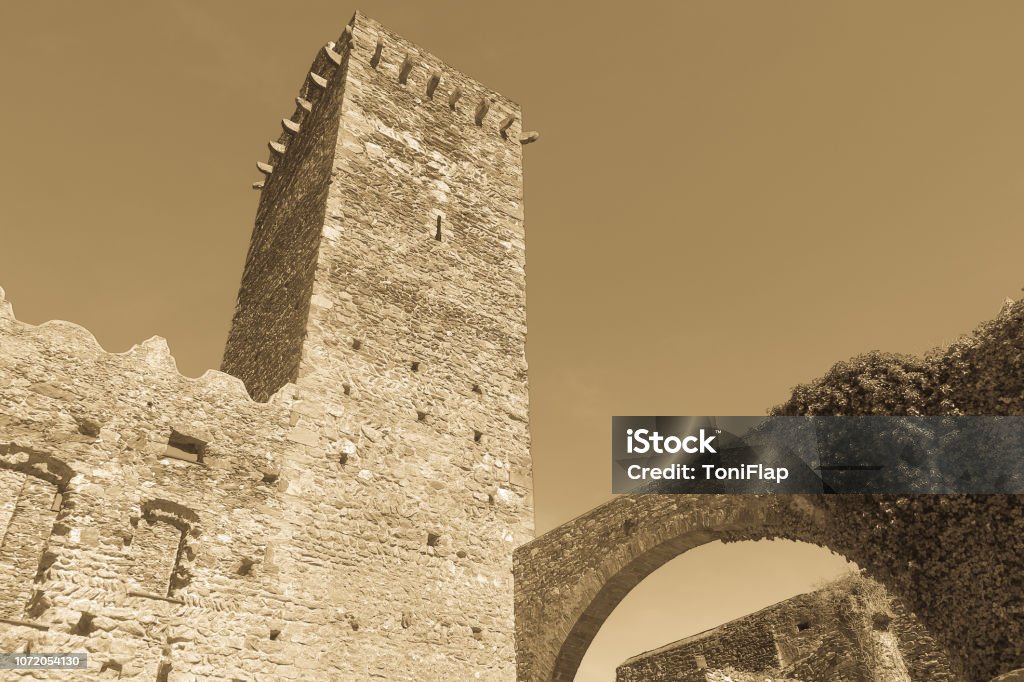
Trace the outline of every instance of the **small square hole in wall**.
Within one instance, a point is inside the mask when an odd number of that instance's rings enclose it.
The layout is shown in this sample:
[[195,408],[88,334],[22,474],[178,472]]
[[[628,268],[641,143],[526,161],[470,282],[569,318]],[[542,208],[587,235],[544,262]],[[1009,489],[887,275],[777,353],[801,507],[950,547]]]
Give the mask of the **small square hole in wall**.
[[352,344],[352,349],[357,351],[361,349],[362,345],[362,340],[358,339],[353,339]]
[[184,434],[172,429],[164,456],[170,458],[176,459],[193,463],[202,463],[206,451],[207,443],[204,441]]
[[805,631],[811,627],[811,623],[808,620],[804,620],[797,623],[797,631]]
[[421,422],[426,421],[428,414],[427,412],[423,411],[417,411],[417,420]]
[[[100,668],[101,677],[120,678],[121,674],[123,671],[123,667],[121,663],[114,661],[105,661]],[[102,675],[109,671],[110,675]]]
[[82,612],[72,632],[72,634],[80,636],[88,636],[96,629],[93,623],[94,619],[94,616],[87,612]]
[[473,438],[475,443],[481,443],[482,441],[483,435],[482,431],[474,430],[474,438]]
[[429,532],[428,531],[426,543],[428,547],[435,547],[438,545],[440,538],[440,534]]
[[418,361],[413,361],[410,365],[411,371],[416,372],[420,371],[420,362]]
[[482,389],[479,384],[473,384],[472,388],[472,392],[473,392],[479,395],[482,395],[483,393]]

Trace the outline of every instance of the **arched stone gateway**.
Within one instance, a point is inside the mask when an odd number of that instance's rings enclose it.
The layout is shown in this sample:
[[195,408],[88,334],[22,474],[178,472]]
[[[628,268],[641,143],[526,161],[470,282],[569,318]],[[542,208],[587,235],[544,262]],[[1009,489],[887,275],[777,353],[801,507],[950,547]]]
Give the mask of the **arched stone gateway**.
[[651,572],[683,552],[708,542],[785,538],[825,546],[859,564],[904,602],[948,653],[966,681],[984,681],[1024,665],[1024,500],[1016,496],[924,496],[908,498],[869,496],[636,495],[617,498],[521,547],[515,554],[517,671],[519,681],[571,681],[591,641],[620,600]]
[[[967,682],[984,682],[1024,666],[1024,496],[871,496],[849,495],[789,496],[642,495],[617,498],[519,548],[514,555],[517,676],[523,682],[571,681],[587,647],[616,603],[649,573],[682,552],[709,541],[784,538],[826,546],[862,566],[920,619]],[[789,401],[771,411],[781,415],[1024,415],[1024,302],[1006,301],[998,316],[965,337],[920,359],[872,352],[835,365],[822,379],[796,388]]]

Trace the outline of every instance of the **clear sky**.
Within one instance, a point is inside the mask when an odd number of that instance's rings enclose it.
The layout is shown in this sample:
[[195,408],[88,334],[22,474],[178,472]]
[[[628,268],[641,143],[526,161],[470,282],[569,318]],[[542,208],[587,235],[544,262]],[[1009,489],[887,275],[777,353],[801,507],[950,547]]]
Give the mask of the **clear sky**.
[[[1023,3],[930,1],[833,3],[801,0],[468,3],[364,0],[359,9],[522,105],[526,128],[540,130],[541,140],[525,149],[531,408],[538,531],[546,530],[609,498],[609,417],[614,414],[760,414],[838,360],[872,349],[919,352],[955,338],[996,313],[1004,297],[1021,295],[1024,201]],[[51,2],[0,5],[0,128],[5,131],[0,168],[0,281],[22,320],[70,319],[89,328],[109,351],[122,351],[153,334],[166,337],[185,375],[219,366],[257,200],[252,181],[317,49],[338,34],[357,6],[335,1]],[[808,585],[837,569],[832,558],[794,560]],[[651,630],[649,649],[671,639]],[[715,573],[718,559],[699,563]]]

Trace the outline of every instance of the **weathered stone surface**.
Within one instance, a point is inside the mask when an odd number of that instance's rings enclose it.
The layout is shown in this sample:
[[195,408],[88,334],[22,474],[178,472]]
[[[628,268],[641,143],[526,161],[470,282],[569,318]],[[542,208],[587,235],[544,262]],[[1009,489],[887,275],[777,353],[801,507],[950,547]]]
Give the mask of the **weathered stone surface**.
[[851,576],[814,592],[797,596],[713,629],[629,659],[617,669],[617,682],[699,682],[716,677],[710,671],[721,669],[719,675],[745,679],[800,680],[804,682],[911,682],[915,680],[955,681],[944,656],[924,630],[878,583],[860,576]]
[[[163,340],[151,340],[123,354],[106,354],[86,331],[66,323],[22,324],[0,295],[0,576],[0,651],[89,651],[94,677],[116,671],[121,679],[509,680],[514,678],[512,550],[533,534],[529,446],[526,412],[524,229],[518,107],[359,14],[335,45],[318,53],[271,153],[223,369],[192,380],[179,376]],[[478,122],[470,105],[486,98],[490,105]],[[452,110],[446,102],[454,88],[467,96]],[[433,73],[436,100],[425,93]]]
[[[0,626],[0,651],[89,651],[97,673],[102,665],[120,666],[122,679],[153,679],[166,651],[203,651],[214,671],[270,672],[262,622],[283,612],[308,614],[317,607],[315,596],[296,594],[266,574],[258,563],[244,579],[236,573],[242,558],[261,557],[271,537],[289,532],[289,521],[278,514],[279,494],[260,481],[260,469],[296,460],[298,447],[287,441],[288,411],[281,405],[253,403],[239,380],[212,372],[193,380],[179,375],[162,339],[152,339],[122,354],[105,354],[88,332],[63,322],[26,326],[8,314],[0,317],[0,371],[12,381],[0,395],[0,413],[6,417],[0,439],[0,522],[6,531],[0,556],[0,599],[7,624]],[[173,431],[187,427],[209,439],[203,465],[163,457]],[[40,392],[31,388],[38,383],[67,383],[67,393]],[[103,425],[95,437],[82,438],[82,416],[92,423]],[[256,645],[243,650],[233,644],[248,638]],[[193,634],[186,641],[179,633],[187,626]]]
[[[686,550],[713,540],[787,538],[830,547],[866,569],[912,612],[948,657],[954,674],[981,682],[1024,665],[1024,504],[1022,496],[752,496],[637,495],[617,498],[519,548],[515,554],[517,658],[519,680],[571,680],[588,645],[606,618],[627,592],[653,570]],[[796,390],[793,400],[776,411],[787,414],[875,414],[942,413],[1024,415],[1024,304],[1005,305],[998,318],[930,360],[919,361],[875,355],[838,365],[821,382]]]
[[[830,546],[865,567],[913,612],[971,682],[1024,666],[1024,502],[1006,497],[637,496],[617,499],[522,547],[533,533],[527,386],[521,145],[537,138],[521,130],[518,107],[359,14],[330,51],[320,49],[271,150],[246,267],[221,372],[182,378],[162,339],[151,339],[122,354],[106,354],[89,333],[71,323],[22,324],[0,292],[0,651],[89,651],[93,672],[125,679],[570,680],[592,636],[623,595],[652,570],[685,550],[715,539],[793,538]],[[821,383],[799,389],[780,412],[826,414],[1024,414],[1024,309],[1017,303],[966,342],[921,361],[874,355],[837,366]],[[66,677],[37,670],[23,677]]]
[[707,670],[701,680],[704,682],[804,682],[791,677],[766,676],[762,674],[751,673],[739,671],[729,668],[721,670]]

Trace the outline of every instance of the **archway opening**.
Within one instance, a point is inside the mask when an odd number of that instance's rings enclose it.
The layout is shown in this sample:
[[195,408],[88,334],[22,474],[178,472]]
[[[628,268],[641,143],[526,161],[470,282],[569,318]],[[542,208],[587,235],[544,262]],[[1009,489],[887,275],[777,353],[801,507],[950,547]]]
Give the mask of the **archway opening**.
[[[631,658],[694,636],[802,594],[809,593],[859,571],[855,564],[827,549],[807,543],[784,540],[763,540],[726,543],[716,541],[698,546],[667,562],[644,579],[626,595],[607,618],[584,655],[574,678],[578,682],[615,682],[617,668]],[[694,665],[708,663],[695,658]]]

